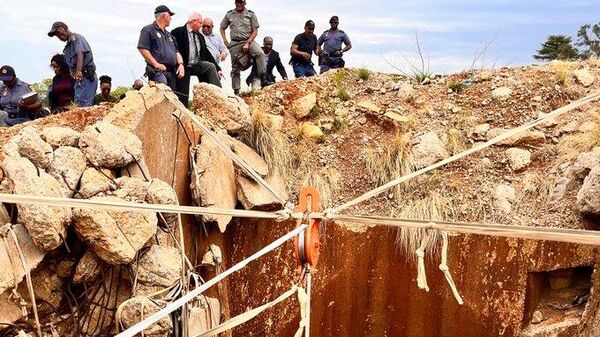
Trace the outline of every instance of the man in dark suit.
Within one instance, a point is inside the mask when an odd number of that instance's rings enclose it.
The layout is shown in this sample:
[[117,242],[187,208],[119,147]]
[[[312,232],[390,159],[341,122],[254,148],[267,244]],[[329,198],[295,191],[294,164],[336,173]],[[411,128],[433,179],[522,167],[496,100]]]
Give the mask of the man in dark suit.
[[206,82],[217,86],[222,87],[219,79],[221,75],[221,69],[215,61],[207,47],[203,36],[200,32],[202,21],[202,16],[197,13],[193,13],[189,18],[187,24],[172,31],[172,34],[176,40],[179,51],[182,56],[185,67],[185,76],[177,81],[177,90],[179,99],[187,106],[189,96],[190,76],[197,76],[200,82]]
[[273,73],[274,68],[276,67],[283,80],[287,80],[288,78],[286,71],[282,63],[278,52],[273,49],[273,39],[270,37],[265,37],[263,43],[263,49],[265,56],[266,68],[266,72],[262,81],[258,75],[258,71],[256,61],[254,60],[250,76],[246,79],[246,83],[254,89],[256,89],[270,85],[276,82],[275,76]]

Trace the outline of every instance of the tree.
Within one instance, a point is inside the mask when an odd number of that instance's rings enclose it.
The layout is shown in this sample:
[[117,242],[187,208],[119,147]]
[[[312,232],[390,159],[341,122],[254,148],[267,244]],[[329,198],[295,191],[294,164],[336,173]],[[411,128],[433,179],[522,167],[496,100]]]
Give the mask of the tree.
[[600,57],[600,23],[592,25],[588,24],[581,26],[577,34],[578,38],[577,46],[586,48],[581,54],[582,58],[586,59],[590,57]]
[[577,48],[573,46],[572,39],[571,37],[564,35],[550,35],[546,42],[542,43],[542,48],[538,50],[536,55],[532,56],[537,60],[542,60],[546,61],[557,60],[564,60],[575,59],[579,57],[579,52]]

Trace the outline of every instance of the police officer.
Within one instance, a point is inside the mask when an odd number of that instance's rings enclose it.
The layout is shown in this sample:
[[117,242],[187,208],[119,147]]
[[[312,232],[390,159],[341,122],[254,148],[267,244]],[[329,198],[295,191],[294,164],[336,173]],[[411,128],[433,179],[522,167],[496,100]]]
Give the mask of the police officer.
[[28,84],[18,79],[13,68],[7,65],[0,68],[0,93],[0,126],[11,126],[32,120],[33,115],[42,109],[42,105],[37,98],[35,102],[27,103],[21,98],[32,91]]
[[[339,23],[339,19],[337,16],[333,16],[329,21],[331,28],[323,33],[320,37],[317,42],[318,47],[317,52],[320,57],[320,73],[324,73],[330,69],[342,68],[346,65],[342,57],[345,52],[349,51],[352,47],[351,41],[346,33],[338,28]],[[344,44],[344,48],[342,48],[342,44]],[[320,49],[322,45],[324,49]]]
[[55,22],[52,26],[48,34],[49,38],[55,36],[61,41],[66,42],[64,50],[65,61],[70,69],[72,75],[76,81],[74,88],[74,100],[77,105],[83,107],[92,106],[98,85],[98,79],[96,75],[96,66],[94,62],[93,55],[90,45],[82,35],[71,32],[66,24],[62,22]]
[[[231,74],[232,80],[232,86],[236,95],[239,94],[241,86],[241,71],[248,69],[253,62],[248,62],[247,54],[250,54],[257,64],[257,75],[263,80],[266,69],[264,60],[265,56],[259,44],[254,41],[258,33],[259,24],[256,16],[253,11],[246,9],[246,0],[235,0],[235,9],[228,11],[222,21],[220,27],[220,32],[225,44],[229,49],[232,60],[232,70]],[[230,33],[231,41],[227,41],[225,30],[230,27]]]
[[161,5],[154,10],[155,22],[144,27],[141,31],[138,43],[138,49],[141,54],[147,63],[146,70],[146,75],[148,79],[158,83],[162,83],[168,85],[172,90],[176,91],[176,82],[177,78],[183,78],[185,71],[182,57],[178,50],[176,42],[173,36],[165,29],[170,25],[171,17],[176,14],[171,12],[167,6]]

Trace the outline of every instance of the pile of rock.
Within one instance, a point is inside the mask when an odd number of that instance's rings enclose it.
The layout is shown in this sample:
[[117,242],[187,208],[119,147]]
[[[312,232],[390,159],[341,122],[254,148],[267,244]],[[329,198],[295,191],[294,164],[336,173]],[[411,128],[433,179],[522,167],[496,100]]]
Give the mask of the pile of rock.
[[[74,261],[62,261],[50,268],[47,262],[32,272],[37,295],[49,293],[45,301],[57,307],[63,299],[62,284],[67,278],[74,284],[86,283],[90,287],[101,285],[97,291],[84,294],[90,304],[83,316],[82,332],[87,335],[111,326],[113,317],[106,318],[106,309],[113,310],[131,296],[143,296],[172,285],[181,277],[182,257],[178,249],[159,245],[153,239],[159,232],[159,225],[168,231],[178,222],[175,214],[158,214],[151,212],[133,212],[80,208],[71,208],[18,204],[16,232],[29,268],[34,269],[50,251],[54,257],[60,254],[62,245],[68,240],[72,246],[74,240],[88,249]],[[2,192],[34,196],[160,204],[178,204],[176,193],[170,185],[157,179],[146,180],[139,177],[121,176],[130,168],[143,164],[142,142],[135,134],[107,122],[99,122],[80,132],[62,127],[49,127],[39,130],[31,126],[25,127],[5,145],[3,166],[4,178],[0,186]],[[0,277],[0,308],[12,308],[8,302],[4,305],[11,288],[16,288],[23,278],[23,272],[14,276]],[[24,266],[14,265],[15,247],[6,244],[6,240],[0,244],[0,264],[21,271]],[[121,275],[121,270],[137,258],[137,286],[132,290],[132,281]],[[10,314],[0,309],[0,322],[12,322],[21,317],[12,310]],[[139,308],[125,308],[123,316],[134,315]],[[76,238],[68,237],[71,225]],[[111,298],[106,302],[100,304],[99,298]]]
[[[239,201],[244,208],[251,210],[273,211],[282,209],[283,204],[268,191],[248,176],[242,168],[236,166],[233,160],[226,155],[209,136],[203,135],[200,143],[193,149],[194,157],[194,165],[191,185],[192,195],[197,205],[207,207],[234,209]],[[283,179],[279,173],[271,170],[263,158],[247,145],[223,132],[217,134],[218,140],[236,154],[271,186],[281,196],[287,200],[288,196]],[[217,224],[223,233],[233,217],[222,215],[205,215],[202,220],[206,222],[213,222]]]

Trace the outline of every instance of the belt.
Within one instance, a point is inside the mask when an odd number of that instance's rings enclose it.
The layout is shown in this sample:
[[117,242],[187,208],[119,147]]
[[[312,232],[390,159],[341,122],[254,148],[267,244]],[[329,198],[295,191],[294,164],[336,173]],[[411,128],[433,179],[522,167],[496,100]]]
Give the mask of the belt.
[[29,117],[28,113],[8,113],[8,117],[11,119],[22,118],[29,118]]

